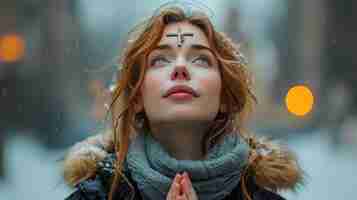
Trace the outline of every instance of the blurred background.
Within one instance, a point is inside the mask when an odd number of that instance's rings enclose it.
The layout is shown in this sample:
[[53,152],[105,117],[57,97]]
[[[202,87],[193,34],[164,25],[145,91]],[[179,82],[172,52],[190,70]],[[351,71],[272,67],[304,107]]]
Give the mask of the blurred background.
[[[2,0],[0,10],[0,200],[44,199],[64,199],[71,191],[64,183],[61,177],[61,160],[66,150],[75,143],[93,134],[102,127],[105,114],[105,105],[109,97],[108,89],[114,80],[117,58],[124,44],[128,32],[135,23],[148,16],[165,1],[153,0],[132,0],[127,2],[114,0],[91,1],[85,0]],[[336,1],[332,0],[296,1],[268,0],[207,0],[194,3],[208,12],[217,28],[225,32],[241,45],[241,49],[249,62],[249,69],[254,77],[254,89],[259,100],[249,125],[254,132],[276,139],[296,152],[302,167],[307,175],[306,184],[295,193],[283,191],[282,195],[291,200],[340,199],[353,199],[356,195],[357,182],[355,169],[357,169],[357,105],[357,55],[357,26],[355,25],[357,2],[352,0]]]

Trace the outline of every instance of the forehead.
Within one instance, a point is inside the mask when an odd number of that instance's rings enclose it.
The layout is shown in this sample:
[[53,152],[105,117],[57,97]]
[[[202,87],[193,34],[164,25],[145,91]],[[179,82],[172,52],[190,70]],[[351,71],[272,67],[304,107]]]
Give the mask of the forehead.
[[193,34],[193,36],[184,36],[184,43],[186,43],[191,44],[189,43],[200,44],[208,47],[210,46],[208,40],[206,36],[202,30],[196,26],[188,22],[178,22],[176,23],[168,24],[165,28],[159,44],[167,44],[171,45],[176,46],[178,42],[179,41],[177,37],[169,37],[166,35],[173,35],[178,34],[176,35],[188,33],[189,34]]

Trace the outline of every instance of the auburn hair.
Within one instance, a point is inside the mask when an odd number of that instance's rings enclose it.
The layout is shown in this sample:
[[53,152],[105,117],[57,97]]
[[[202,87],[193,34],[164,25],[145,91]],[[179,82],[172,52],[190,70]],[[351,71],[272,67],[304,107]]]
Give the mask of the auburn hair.
[[147,63],[147,55],[153,50],[160,40],[166,25],[181,22],[187,22],[201,29],[207,37],[216,58],[219,64],[220,73],[222,82],[221,103],[225,105],[225,111],[218,113],[209,130],[205,135],[202,149],[204,153],[221,139],[224,134],[238,134],[250,144],[255,143],[251,141],[254,137],[248,136],[248,132],[244,131],[243,122],[247,115],[252,109],[256,99],[251,90],[251,77],[247,70],[247,66],[238,47],[231,39],[221,32],[217,31],[206,14],[198,11],[194,12],[186,13],[184,9],[178,6],[168,6],[170,7],[160,8],[154,15],[140,23],[130,32],[128,42],[119,60],[119,67],[116,85],[113,92],[113,97],[110,108],[111,113],[114,138],[114,149],[117,155],[115,174],[112,183],[109,195],[109,200],[113,200],[115,192],[121,179],[128,181],[122,172],[123,165],[128,149],[131,136],[137,133],[140,133],[139,129],[146,129],[150,130],[148,119],[144,112],[135,113],[134,107],[137,102],[140,87],[143,81],[145,75]]

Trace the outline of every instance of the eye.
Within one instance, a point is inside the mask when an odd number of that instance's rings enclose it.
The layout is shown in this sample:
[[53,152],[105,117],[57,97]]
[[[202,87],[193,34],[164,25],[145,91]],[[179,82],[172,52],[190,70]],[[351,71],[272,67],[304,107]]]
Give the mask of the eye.
[[204,66],[211,66],[211,61],[209,57],[204,55],[201,55],[197,57],[191,62],[193,63]]
[[163,56],[158,56],[154,58],[150,61],[150,66],[163,65],[168,64],[166,63],[170,63],[170,61],[166,58]]

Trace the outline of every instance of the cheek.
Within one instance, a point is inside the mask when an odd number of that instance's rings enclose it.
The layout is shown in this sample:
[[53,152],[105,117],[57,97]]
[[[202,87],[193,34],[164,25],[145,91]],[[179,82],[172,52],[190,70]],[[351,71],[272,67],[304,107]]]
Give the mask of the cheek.
[[221,99],[220,100],[221,86],[221,81],[220,76],[216,75],[212,75],[214,76],[208,76],[199,80],[198,82],[202,91],[203,96],[202,97],[202,101],[200,102],[200,106],[206,108],[201,111],[207,114],[208,114],[210,120],[212,120],[216,117],[217,113],[219,110]]
[[211,76],[213,77],[208,77],[199,81],[199,83],[204,90],[205,90],[208,95],[212,97],[217,96],[219,96],[221,89],[221,80],[219,76]]
[[162,81],[160,78],[160,76],[154,76],[151,74],[147,74],[144,79],[143,84],[142,84],[140,89],[144,99],[144,101],[147,100],[152,97],[159,95],[160,91],[159,91]]

